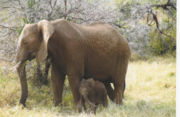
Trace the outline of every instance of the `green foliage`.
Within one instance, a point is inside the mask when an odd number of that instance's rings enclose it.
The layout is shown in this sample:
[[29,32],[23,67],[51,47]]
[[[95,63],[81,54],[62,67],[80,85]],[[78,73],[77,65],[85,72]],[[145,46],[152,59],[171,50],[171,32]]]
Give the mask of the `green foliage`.
[[156,30],[151,32],[150,33],[150,49],[154,55],[160,55],[167,54],[171,54],[175,56],[176,52],[176,32],[171,30],[167,33],[172,35],[168,36],[164,36],[161,34]]
[[18,33],[18,35],[20,35],[23,29],[23,27],[20,27],[16,28],[16,29]]
[[176,20],[173,19],[176,18],[176,12],[175,10],[171,12],[173,14],[168,14],[168,12],[160,12],[159,10],[159,14],[160,13],[158,17],[159,17],[160,28],[162,32],[161,34],[157,29],[153,28],[153,26],[152,25],[151,31],[149,35],[151,40],[150,41],[150,49],[154,55],[157,55],[170,54],[174,56],[176,55]]
[[34,19],[30,19],[28,20],[25,16],[23,19],[23,23],[25,24],[29,24],[34,23],[33,20]]
[[[134,2],[131,0],[124,0],[126,1],[122,0],[114,0],[116,6],[123,9],[122,7],[124,7],[127,9],[128,6]],[[136,2],[136,1],[135,0],[135,2]],[[125,6],[126,6],[127,7],[125,7]]]
[[32,6],[35,5],[35,0],[28,0],[28,7],[30,8],[34,7]]
[[27,18],[23,18],[23,22],[24,24],[28,23],[28,22]]
[[[34,60],[30,62],[27,62],[27,64],[26,68],[28,69],[26,69],[28,80],[29,78],[30,84],[31,82],[33,86],[36,87],[40,87],[44,85],[47,85],[49,81],[48,82],[48,78],[47,80],[45,75],[44,77],[44,73],[43,73],[45,69],[45,64],[41,64],[40,67],[38,67],[37,62]],[[50,71],[48,75],[49,75],[50,78]],[[32,67],[27,67],[30,66]]]
[[[138,45],[139,44],[145,45],[143,49],[146,53],[149,53],[154,55],[158,55],[169,54],[175,56],[176,54],[176,10],[172,9],[165,9],[157,7],[152,7],[152,9],[155,13],[156,14],[158,23],[157,24],[156,23],[152,18],[148,18],[148,21],[152,20],[151,24],[147,23],[147,16],[146,18],[147,13],[144,14],[145,17],[141,16],[142,15],[137,16],[139,17],[138,21],[135,26],[137,29],[132,31],[130,30],[134,28],[133,22],[131,25],[127,25],[129,22],[127,22],[125,26],[125,30],[130,34],[127,34],[127,38],[129,38],[129,42],[133,42]],[[134,13],[138,13],[139,12],[141,14],[143,10],[145,11],[148,9],[142,8],[148,5],[147,4],[151,5],[166,4],[168,0],[120,0],[114,0],[115,5],[120,8],[120,12],[123,13],[123,17],[121,17],[117,20],[117,24],[123,25],[124,24],[123,22],[127,20],[125,19],[130,19],[130,22],[135,20],[132,16],[134,15],[132,11],[135,11],[141,8],[143,9]],[[148,26],[147,30],[146,30],[142,28],[137,28],[142,24]],[[138,35],[138,32],[135,31],[143,32],[140,34],[148,34],[143,36],[142,40],[137,36],[141,37],[143,35]],[[137,35],[133,37],[130,36],[135,32]],[[175,0],[171,0],[172,3],[175,3]],[[138,50],[142,50],[139,46]],[[135,56],[135,58],[140,58],[137,56]],[[157,28],[156,24],[160,27]],[[139,41],[134,41],[136,39]],[[146,42],[148,43],[146,47]],[[147,50],[144,49],[145,48],[147,48]]]
[[[17,27],[16,30],[18,34],[19,35],[20,35],[24,27],[24,26],[20,27]],[[25,17],[23,18],[22,19],[22,20],[24,24],[33,23],[32,21],[28,22],[27,18]]]

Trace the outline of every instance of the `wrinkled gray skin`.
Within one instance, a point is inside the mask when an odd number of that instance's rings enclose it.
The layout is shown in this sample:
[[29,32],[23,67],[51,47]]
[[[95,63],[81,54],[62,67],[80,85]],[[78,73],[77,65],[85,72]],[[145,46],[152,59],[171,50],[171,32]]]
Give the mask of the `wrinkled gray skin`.
[[21,94],[20,103],[24,105],[25,107],[25,104],[28,94],[27,82],[26,78],[25,67],[25,63],[19,63],[19,67],[18,65],[17,70],[20,80],[21,84],[21,87],[23,87],[21,90]]
[[[25,104],[28,94],[28,89],[25,70],[25,62],[32,59],[36,58],[38,64],[45,61],[48,55],[52,58],[52,62],[51,77],[52,87],[55,105],[61,104],[62,100],[62,95],[65,75],[67,75],[75,103],[78,109],[82,107],[78,105],[80,98],[79,89],[81,77],[82,78],[94,77],[92,78],[103,82],[107,90],[108,96],[114,101],[118,104],[122,104],[122,100],[124,88],[125,79],[128,63],[130,56],[130,49],[128,43],[118,31],[111,26],[107,24],[103,23],[95,23],[87,25],[81,25],[66,21],[67,20],[58,19],[60,20],[50,21],[43,20],[37,23],[33,24],[29,24],[25,25],[19,38],[17,54],[16,59],[17,67],[17,71],[20,78],[21,88],[21,94],[20,103],[25,106]],[[112,89],[110,83],[113,83],[115,89]]]

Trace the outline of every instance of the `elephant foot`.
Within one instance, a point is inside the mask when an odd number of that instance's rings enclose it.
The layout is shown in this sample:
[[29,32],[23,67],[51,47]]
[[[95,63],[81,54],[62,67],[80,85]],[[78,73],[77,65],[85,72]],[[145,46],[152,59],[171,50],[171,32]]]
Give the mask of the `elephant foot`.
[[25,108],[26,106],[26,102],[25,104],[26,100],[22,99],[20,99],[19,103],[23,105]]
[[82,106],[83,108],[82,103],[80,100],[76,106],[76,109],[79,113],[82,112]]
[[117,94],[114,100],[115,103],[121,105],[123,104],[122,99],[123,97],[121,93],[119,94]]
[[57,106],[62,105],[62,102],[60,102],[54,101],[54,106]]
[[119,99],[115,99],[114,102],[119,105],[120,105],[124,104],[121,102],[123,101]]

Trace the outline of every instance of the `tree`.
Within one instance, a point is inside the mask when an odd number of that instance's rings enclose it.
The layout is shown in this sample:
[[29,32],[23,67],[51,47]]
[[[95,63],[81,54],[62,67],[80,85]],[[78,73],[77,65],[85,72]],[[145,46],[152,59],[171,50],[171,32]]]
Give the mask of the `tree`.
[[[139,53],[137,54],[143,55],[154,54],[154,53],[154,49],[159,49],[153,46],[157,46],[152,44],[156,43],[157,42],[152,39],[151,33],[159,33],[156,38],[157,41],[157,39],[161,39],[163,40],[158,42],[164,42],[164,49],[161,51],[165,51],[156,53],[155,54],[162,54],[166,53],[170,50],[171,51],[175,51],[176,45],[176,37],[175,33],[171,33],[176,31],[176,1],[174,0],[163,0],[159,1],[153,0],[145,0],[141,1],[133,0],[135,1],[129,0],[124,1],[122,0],[114,0],[119,10],[120,17],[118,22],[120,27],[120,29],[129,41],[131,48],[133,51]],[[166,42],[171,42],[171,44],[166,44],[168,43]],[[170,47],[165,47],[168,45]],[[121,28],[122,26],[125,28]]]
[[[127,38],[131,47],[132,51],[142,55],[145,53],[152,54],[152,42],[150,34],[153,33],[160,33],[157,38],[175,40],[175,35],[172,31],[176,32],[176,0],[140,0],[106,0],[72,0],[4,0],[0,2],[0,8],[2,16],[0,19],[3,23],[0,23],[1,32],[0,30],[1,39],[0,37],[1,44],[0,51],[1,55],[1,59],[7,59],[12,62],[15,54],[17,38],[23,28],[24,24],[37,22],[43,19],[52,20],[60,18],[63,18],[73,22],[78,23],[84,24],[89,23],[96,21],[103,21],[107,23],[111,24],[120,30],[123,35]],[[175,46],[171,48],[176,48]]]

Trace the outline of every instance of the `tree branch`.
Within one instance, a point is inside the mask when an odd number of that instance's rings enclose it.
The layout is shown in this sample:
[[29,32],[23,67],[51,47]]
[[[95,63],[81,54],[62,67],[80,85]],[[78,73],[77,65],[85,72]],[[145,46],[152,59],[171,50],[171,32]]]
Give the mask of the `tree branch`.
[[111,23],[114,25],[118,27],[118,28],[122,28],[124,29],[126,28],[121,25],[115,23]]
[[157,4],[151,5],[151,7],[162,8],[165,10],[168,10],[168,7],[170,7],[174,9],[175,11],[176,9],[176,8],[173,3],[170,2],[170,0],[168,0],[167,3],[163,4]]
[[5,26],[0,24],[1,29],[2,28],[6,28],[13,31],[17,31],[16,28],[17,27],[11,27]]

